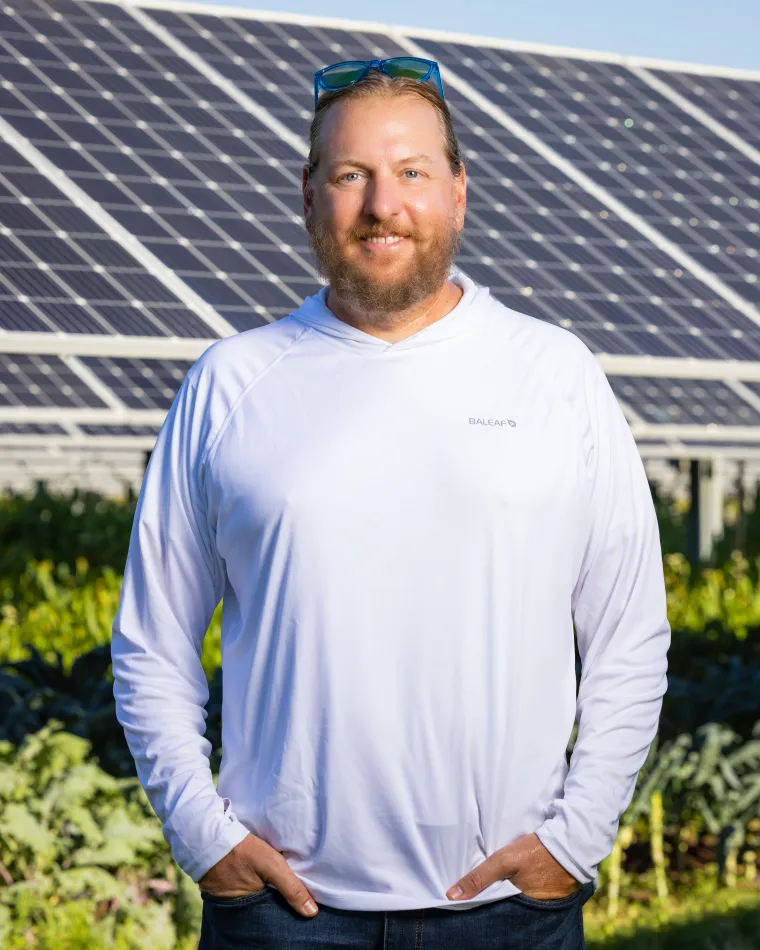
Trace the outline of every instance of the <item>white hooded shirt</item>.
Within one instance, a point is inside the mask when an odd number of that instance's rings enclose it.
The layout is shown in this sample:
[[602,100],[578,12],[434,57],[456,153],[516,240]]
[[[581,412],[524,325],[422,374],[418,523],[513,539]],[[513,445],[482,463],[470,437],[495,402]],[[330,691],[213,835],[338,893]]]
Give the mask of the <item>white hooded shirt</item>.
[[[325,288],[284,319],[214,343],[188,372],[157,439],[138,502],[112,643],[115,707],[145,789],[177,862],[196,882],[250,832],[279,850],[318,903],[351,910],[458,909],[510,896],[520,890],[506,877],[467,901],[450,901],[444,892],[495,851],[532,832],[578,882],[596,881],[659,725],[670,638],[658,527],[644,468],[627,422],[596,358],[574,333],[508,309],[462,274],[455,275],[464,295],[448,315],[393,344],[338,319],[325,305]],[[215,789],[204,734],[208,685],[199,659],[208,622],[222,597],[223,757]],[[584,674],[576,684],[574,626]],[[579,725],[570,765],[566,754],[576,715]]]

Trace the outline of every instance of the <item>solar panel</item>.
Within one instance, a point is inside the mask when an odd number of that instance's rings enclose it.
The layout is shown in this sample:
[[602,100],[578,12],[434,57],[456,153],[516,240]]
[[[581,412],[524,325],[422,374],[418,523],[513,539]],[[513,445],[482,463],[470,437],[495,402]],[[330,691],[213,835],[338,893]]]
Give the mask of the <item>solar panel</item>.
[[[623,66],[516,52],[421,40],[421,44],[431,56],[456,65],[456,72],[468,85],[504,110],[636,214],[754,305],[758,300],[757,276],[760,229],[756,221],[760,189],[751,183],[740,163],[745,157]],[[654,297],[668,302],[654,304],[663,311],[662,325],[680,322],[699,328],[705,317],[695,313],[694,299],[705,292],[689,271],[670,259],[669,266],[651,266],[647,282]],[[711,322],[723,332],[755,332],[760,326],[760,314],[755,322],[718,302],[710,308]],[[632,228],[625,226],[598,200],[585,204],[592,220],[600,218],[630,241]],[[706,357],[707,341],[704,346],[690,346],[686,355]],[[467,105],[471,122],[478,122],[482,111]]]
[[706,425],[710,424],[739,426],[760,425],[760,411],[751,406],[734,391],[722,382],[711,380],[668,379],[622,376],[609,376],[610,385],[618,398],[629,406],[645,421],[656,425],[670,423]]
[[66,436],[66,431],[60,426],[53,424],[8,423],[0,423],[0,437],[7,436],[31,436],[35,437],[44,436]]
[[[302,236],[293,248],[280,235],[298,221],[301,158],[254,117],[136,22],[102,24],[102,12],[90,13],[84,3],[47,33],[53,20],[40,5],[30,3],[30,12],[14,16],[14,30],[0,36],[0,71],[14,100],[6,103],[5,118],[52,161],[65,162],[68,176],[153,252],[166,259],[165,244],[186,250],[178,275],[223,316],[228,309],[235,318],[236,329],[245,329],[289,312],[320,285]],[[220,250],[227,250],[228,268],[223,270],[213,259]],[[38,110],[32,96],[44,96],[46,110]],[[233,221],[234,237],[226,228]]]
[[[190,365],[158,341],[204,341],[281,318],[320,286],[302,223],[300,179],[311,113],[313,70],[339,59],[383,57],[418,49],[450,70],[447,95],[468,167],[468,217],[459,265],[507,306],[575,332],[594,352],[622,357],[672,357],[692,361],[695,378],[673,379],[647,374],[647,363],[609,379],[644,447],[656,455],[675,445],[693,453],[733,438],[737,452],[756,445],[746,434],[760,422],[760,383],[699,379],[699,359],[760,362],[760,325],[758,275],[760,178],[753,150],[760,139],[760,83],[551,53],[423,35],[418,31],[376,31],[329,21],[285,22],[272,15],[145,7],[73,0],[29,0],[0,10],[0,403],[0,437],[148,446]],[[18,343],[35,333],[62,340],[60,355]],[[96,336],[123,339],[125,350],[91,347]],[[55,407],[66,421],[53,425],[45,414]],[[3,337],[15,350],[3,355]]]
[[128,251],[113,240],[7,143],[0,142],[0,329],[78,333],[101,333],[137,335],[208,336],[212,331],[136,261]]
[[753,393],[760,399],[760,383],[751,381],[747,381],[742,384],[744,386]]
[[106,436],[115,436],[121,438],[130,436],[135,437],[146,437],[150,440],[154,440],[158,433],[158,427],[152,426],[128,426],[85,424],[80,425],[81,431],[88,435],[101,437]]
[[[651,70],[657,78],[673,87],[676,91],[684,95],[697,107],[704,110],[715,120],[736,134],[745,142],[755,148],[760,147],[760,82],[730,77],[687,73],[669,70]],[[746,159],[736,161],[739,168],[743,169],[742,183],[748,182],[754,188],[760,187],[760,178],[757,171],[757,162]]]
[[94,408],[107,405],[61,358],[19,354],[9,355],[0,353],[0,406],[53,407],[85,407]]
[[150,16],[213,66],[306,141],[312,113],[314,71],[327,63],[342,57],[350,43],[350,58],[370,58],[404,54],[404,50],[389,37],[373,34],[351,33],[341,30],[278,23],[162,10],[149,10]]
[[192,364],[190,361],[148,360],[109,358],[85,358],[81,361],[110,387],[116,396],[130,408],[163,409],[168,410],[184,377]]

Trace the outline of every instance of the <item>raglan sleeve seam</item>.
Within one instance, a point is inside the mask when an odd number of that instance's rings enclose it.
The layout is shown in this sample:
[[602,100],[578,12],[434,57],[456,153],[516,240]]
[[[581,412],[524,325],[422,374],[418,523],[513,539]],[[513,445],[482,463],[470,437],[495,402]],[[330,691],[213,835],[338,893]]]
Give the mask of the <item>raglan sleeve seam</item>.
[[250,391],[295,347],[311,329],[306,325],[299,333],[281,352],[277,354],[257,373],[247,382],[229,408],[199,460],[199,468],[205,475],[213,461],[224,433]]

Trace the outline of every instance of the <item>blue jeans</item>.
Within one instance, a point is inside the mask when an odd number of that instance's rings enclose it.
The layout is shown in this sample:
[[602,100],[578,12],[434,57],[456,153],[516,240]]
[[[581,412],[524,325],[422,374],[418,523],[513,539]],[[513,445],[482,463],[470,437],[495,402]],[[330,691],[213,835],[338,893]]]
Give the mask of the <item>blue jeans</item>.
[[275,888],[268,886],[256,893],[234,898],[215,897],[202,891],[203,909],[199,950],[365,950],[536,950],[585,950],[582,907],[595,891],[595,883],[589,882],[568,897],[550,900],[536,900],[521,893],[464,910],[437,908],[395,911],[364,911],[337,909],[318,902],[319,912],[314,918],[306,918],[296,912]]

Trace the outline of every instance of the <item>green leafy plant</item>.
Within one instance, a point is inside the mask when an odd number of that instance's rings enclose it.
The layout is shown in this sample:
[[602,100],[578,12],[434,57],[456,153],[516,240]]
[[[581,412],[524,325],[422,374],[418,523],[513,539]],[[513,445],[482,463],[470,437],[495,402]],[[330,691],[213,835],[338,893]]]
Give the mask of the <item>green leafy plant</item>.
[[0,494],[0,601],[7,599],[8,589],[23,572],[28,562],[45,560],[72,565],[75,558],[83,558],[96,569],[109,567],[121,573],[125,562],[137,499],[129,492],[124,499],[111,498],[92,492],[73,491],[68,493],[51,492],[41,485],[33,495],[16,492]]
[[[19,746],[29,734],[40,730],[51,718],[59,721],[65,729],[89,742],[102,768],[114,776],[131,776],[135,774],[133,759],[126,743],[124,732],[116,717],[112,675],[110,645],[97,647],[76,659],[67,670],[59,653],[51,664],[31,646],[32,656],[25,660],[0,665],[0,738]],[[212,744],[211,769],[219,767],[221,746],[222,668],[217,664],[209,684],[209,698],[207,705],[206,736]]]
[[5,947],[24,937],[31,926],[44,937],[61,924],[62,906],[67,905],[68,927],[88,940],[100,940],[99,946],[174,948],[178,937],[197,932],[201,898],[196,886],[175,866],[159,824],[137,779],[117,779],[100,769],[86,740],[62,731],[62,724],[52,719],[39,731],[27,737],[19,749],[6,740],[0,741],[0,872],[5,886],[0,887],[0,944]]

